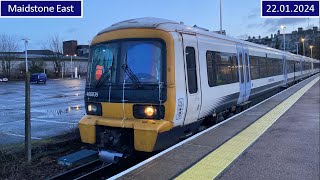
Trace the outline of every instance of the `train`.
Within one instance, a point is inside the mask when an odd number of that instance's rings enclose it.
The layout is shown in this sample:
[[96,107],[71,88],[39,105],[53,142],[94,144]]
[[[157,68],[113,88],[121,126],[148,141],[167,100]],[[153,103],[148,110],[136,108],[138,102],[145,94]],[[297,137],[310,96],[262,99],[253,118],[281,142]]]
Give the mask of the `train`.
[[319,72],[320,68],[320,61],[315,59],[232,38],[197,26],[188,26],[183,23],[164,19],[147,17],[128,20],[114,24],[98,33],[91,42],[85,91],[85,101],[86,115],[78,122],[82,143],[94,145],[99,149],[122,154],[131,154],[135,152],[153,153],[167,148],[199,131],[204,127],[221,121],[249,107],[255,102],[259,101],[293,84]]

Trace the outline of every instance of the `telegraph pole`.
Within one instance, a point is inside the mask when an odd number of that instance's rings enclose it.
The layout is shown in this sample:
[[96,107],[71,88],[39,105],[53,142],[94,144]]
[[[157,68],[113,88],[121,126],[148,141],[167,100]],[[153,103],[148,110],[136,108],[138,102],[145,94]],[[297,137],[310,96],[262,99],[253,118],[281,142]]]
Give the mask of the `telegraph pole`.
[[25,45],[25,61],[26,67],[25,72],[26,70],[25,95],[25,151],[26,159],[28,163],[31,163],[31,122],[31,118],[30,113],[31,115],[30,108],[30,74],[28,70],[28,59],[27,48],[28,40],[30,39],[24,38],[26,39],[21,39],[24,41]]

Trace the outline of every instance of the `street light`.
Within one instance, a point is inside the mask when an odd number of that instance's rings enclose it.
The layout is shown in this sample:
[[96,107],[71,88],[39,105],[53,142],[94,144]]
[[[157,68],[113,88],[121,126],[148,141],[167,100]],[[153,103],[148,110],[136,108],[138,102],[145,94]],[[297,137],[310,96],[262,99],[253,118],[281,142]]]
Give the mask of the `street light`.
[[222,0],[220,0],[220,34],[222,34]]
[[[75,57],[78,55],[76,54],[73,55],[70,55],[70,59],[71,61],[70,60],[71,64],[70,62],[71,72],[71,78],[73,78],[73,61],[72,61],[74,56]],[[66,56],[68,57],[69,55],[67,54]]]
[[303,44],[303,54],[305,57],[305,44],[304,46],[305,39],[303,37],[301,40]]
[[311,53],[311,59],[312,57],[312,51],[314,46],[310,45]]
[[281,26],[281,27],[283,30],[284,46],[284,51],[286,51],[286,45],[285,34],[285,30],[286,26],[282,25]]

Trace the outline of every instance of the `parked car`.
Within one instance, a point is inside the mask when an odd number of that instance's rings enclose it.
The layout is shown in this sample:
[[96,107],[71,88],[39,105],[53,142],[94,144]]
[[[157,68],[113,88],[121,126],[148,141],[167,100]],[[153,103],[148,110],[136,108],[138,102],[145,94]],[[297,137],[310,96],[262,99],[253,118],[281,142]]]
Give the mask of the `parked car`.
[[31,75],[30,80],[31,83],[38,83],[43,82],[41,83],[46,83],[47,79],[47,75],[44,73],[35,73]]
[[7,76],[1,75],[0,76],[0,82],[8,82],[8,78],[5,77]]

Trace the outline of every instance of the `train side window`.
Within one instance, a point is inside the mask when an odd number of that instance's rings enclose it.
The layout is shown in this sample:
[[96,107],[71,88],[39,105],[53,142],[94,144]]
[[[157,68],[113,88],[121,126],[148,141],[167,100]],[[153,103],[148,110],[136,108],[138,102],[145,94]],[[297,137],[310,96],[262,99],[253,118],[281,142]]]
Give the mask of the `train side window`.
[[198,91],[197,78],[196,61],[195,53],[195,49],[192,47],[186,47],[186,57],[187,71],[188,85],[188,89],[190,94],[196,93]]
[[269,77],[274,75],[274,71],[273,73],[274,67],[272,66],[274,66],[272,62],[272,59],[268,58],[266,59],[267,65],[267,70],[268,68],[267,76]]
[[261,56],[259,60],[260,72],[260,78],[264,78],[268,76],[268,72],[267,59],[262,57]]
[[239,77],[238,70],[238,63],[236,54],[231,55],[232,57],[232,63],[231,67],[232,75],[232,79],[233,81],[231,82],[238,82],[238,75]]
[[279,65],[280,69],[280,74],[283,74],[283,59],[278,59],[279,61],[280,67]]
[[300,64],[297,60],[295,63],[295,72],[298,72],[299,70]]
[[259,58],[255,56],[250,56],[250,68],[251,76],[251,80],[258,79],[259,79]]
[[213,54],[212,52],[207,51],[206,56],[207,65],[207,69],[208,83],[210,87],[216,86],[217,82],[216,84],[217,79],[216,74],[216,63],[214,59]]
[[272,61],[274,69],[274,71],[273,69],[274,75],[280,75],[281,73],[281,66],[280,61],[282,60],[277,59],[273,59]]
[[214,56],[214,59],[216,62],[217,71],[216,69],[217,76],[217,85],[223,85],[232,83],[237,82],[237,79],[234,79],[235,76],[233,75],[234,73],[234,59],[232,58],[233,54],[229,53],[221,52],[213,52]]
[[292,60],[291,63],[291,71],[289,72],[293,73],[294,71],[294,60]]
[[207,67],[208,83],[210,87],[228,84],[238,82],[238,64],[237,60],[236,55],[235,53],[219,52],[211,51],[207,51],[206,56],[207,63]]

